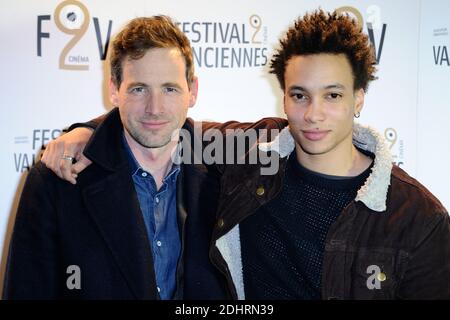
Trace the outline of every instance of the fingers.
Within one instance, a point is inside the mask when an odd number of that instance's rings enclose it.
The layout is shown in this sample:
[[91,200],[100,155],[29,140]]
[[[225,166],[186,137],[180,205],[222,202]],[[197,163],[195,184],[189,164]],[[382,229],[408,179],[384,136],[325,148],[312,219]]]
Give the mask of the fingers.
[[[72,171],[73,165],[72,161],[67,160],[63,159],[60,159],[59,164],[61,175],[60,177],[65,180],[68,181],[73,184],[76,184],[76,180],[74,176],[72,175]],[[63,154],[71,155],[69,154],[71,153],[67,153],[65,150]]]
[[77,175],[82,171],[88,166],[92,163],[90,160],[83,155],[81,155],[80,159],[73,165],[72,170],[72,175]]
[[[77,128],[59,137],[55,140],[50,141],[47,146],[42,157],[41,161],[59,177],[75,185],[76,183],[77,174],[92,163],[86,158],[82,154],[84,147],[92,134],[92,129],[82,128]],[[68,159],[63,159],[63,156],[75,157],[78,164],[74,167],[73,163]]]
[[64,151],[64,144],[57,140],[54,140],[50,141],[45,149],[44,153],[41,160],[46,166],[48,168],[54,172],[58,177],[62,178],[62,174],[60,168],[60,161]]
[[62,159],[60,163],[62,178],[73,184],[76,184],[76,178],[78,177],[78,173],[79,173],[92,163],[91,161],[82,154],[81,155],[76,163],[74,164],[73,165],[71,161],[64,160]]
[[63,151],[58,154],[55,155],[55,157],[59,157],[59,159],[58,163],[61,175],[60,177],[65,180],[68,181],[73,184],[76,184],[76,180],[72,173],[74,164],[71,160],[63,159],[62,158],[63,154],[64,155],[75,157],[79,152],[79,146],[75,144],[67,143],[66,144],[65,142]]
[[[73,164],[72,162],[67,160],[61,159],[59,165],[61,174],[61,178],[73,184],[76,184],[76,178],[78,177],[78,173],[79,173],[92,163],[88,158],[87,159],[82,153],[77,162]],[[69,154],[70,151],[65,151],[64,154]]]

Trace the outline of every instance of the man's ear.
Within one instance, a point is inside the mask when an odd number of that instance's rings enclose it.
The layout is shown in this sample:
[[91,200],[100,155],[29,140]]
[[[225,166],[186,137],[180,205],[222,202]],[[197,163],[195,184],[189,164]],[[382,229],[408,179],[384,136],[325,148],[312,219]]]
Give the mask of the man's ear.
[[356,90],[354,94],[355,96],[355,110],[354,114],[359,113],[362,111],[364,105],[365,93],[364,89],[361,88],[361,89]]
[[198,91],[198,78],[195,76],[194,75],[192,82],[191,82],[189,87],[190,93],[189,107],[193,107],[195,104],[197,99]]
[[113,106],[118,107],[119,105],[119,90],[112,80],[111,78],[109,82],[109,86],[110,102],[111,102]]

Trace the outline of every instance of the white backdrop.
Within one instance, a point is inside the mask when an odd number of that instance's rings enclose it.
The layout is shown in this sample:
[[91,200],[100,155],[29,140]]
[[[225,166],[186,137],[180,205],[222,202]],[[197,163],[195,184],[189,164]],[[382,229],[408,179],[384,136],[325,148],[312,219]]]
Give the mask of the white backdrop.
[[[372,125],[386,135],[398,164],[432,191],[449,208],[450,194],[446,191],[445,182],[450,180],[450,171],[445,164],[450,155],[449,140],[450,100],[446,97],[450,86],[450,65],[448,52],[450,45],[449,28],[450,2],[442,0],[315,1],[311,0],[246,0],[238,3],[223,0],[159,1],[143,0],[109,1],[103,0],[55,1],[2,0],[0,4],[0,56],[1,120],[0,133],[3,138],[2,151],[0,155],[1,176],[0,183],[0,250],[1,254],[0,287],[2,283],[7,250],[18,199],[27,170],[43,143],[57,136],[62,128],[74,122],[85,121],[110,109],[105,83],[109,71],[101,59],[109,31],[112,37],[129,19],[139,16],[166,14],[176,19],[191,40],[196,56],[196,71],[199,78],[200,89],[198,103],[188,114],[197,120],[208,119],[219,121],[231,120],[251,121],[268,116],[282,116],[282,96],[274,75],[268,75],[268,62],[279,37],[298,16],[319,6],[326,10],[341,8],[360,16],[365,32],[372,33],[379,61],[379,80],[373,82],[369,90],[360,122]],[[66,28],[77,29],[85,30],[70,35]],[[62,10],[56,15],[57,6],[62,5]],[[241,53],[241,59],[234,58]]]

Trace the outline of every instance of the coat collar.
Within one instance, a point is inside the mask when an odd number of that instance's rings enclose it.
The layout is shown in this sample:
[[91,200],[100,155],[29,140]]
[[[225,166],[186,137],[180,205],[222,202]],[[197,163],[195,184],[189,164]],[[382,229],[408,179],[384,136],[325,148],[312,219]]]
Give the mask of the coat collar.
[[[381,212],[386,211],[386,205],[388,189],[390,184],[390,178],[393,160],[388,148],[383,137],[373,128],[355,123],[353,130],[353,141],[354,145],[361,149],[371,152],[375,155],[374,165],[371,174],[362,187],[358,191],[355,201],[361,201],[370,209],[374,211]],[[295,141],[288,127],[285,127],[272,142],[264,143],[260,143],[258,146],[259,149],[266,152],[271,151],[276,151],[281,158],[285,158],[291,154],[295,148]]]
[[105,118],[98,126],[85,148],[83,154],[94,163],[109,171],[114,171],[118,170],[124,166],[128,165],[128,161],[125,148],[122,142],[123,129],[118,108],[115,108],[107,114]]

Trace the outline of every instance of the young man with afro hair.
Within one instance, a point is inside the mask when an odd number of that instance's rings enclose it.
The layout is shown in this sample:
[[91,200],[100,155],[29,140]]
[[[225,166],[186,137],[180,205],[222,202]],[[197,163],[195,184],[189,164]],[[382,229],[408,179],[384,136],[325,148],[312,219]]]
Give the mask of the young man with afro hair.
[[229,278],[236,298],[244,299],[423,299],[450,298],[450,227],[448,212],[427,189],[401,169],[393,164],[388,148],[375,130],[354,123],[361,113],[369,82],[375,79],[375,58],[367,37],[355,21],[347,15],[331,14],[318,10],[297,20],[280,41],[280,46],[271,62],[271,72],[276,75],[284,94],[284,108],[289,124],[272,143],[258,145],[260,150],[278,152],[280,159],[280,170],[273,176],[260,175],[260,165],[227,167],[222,177],[222,199],[218,208],[218,224],[213,234],[211,257],[216,266]]

